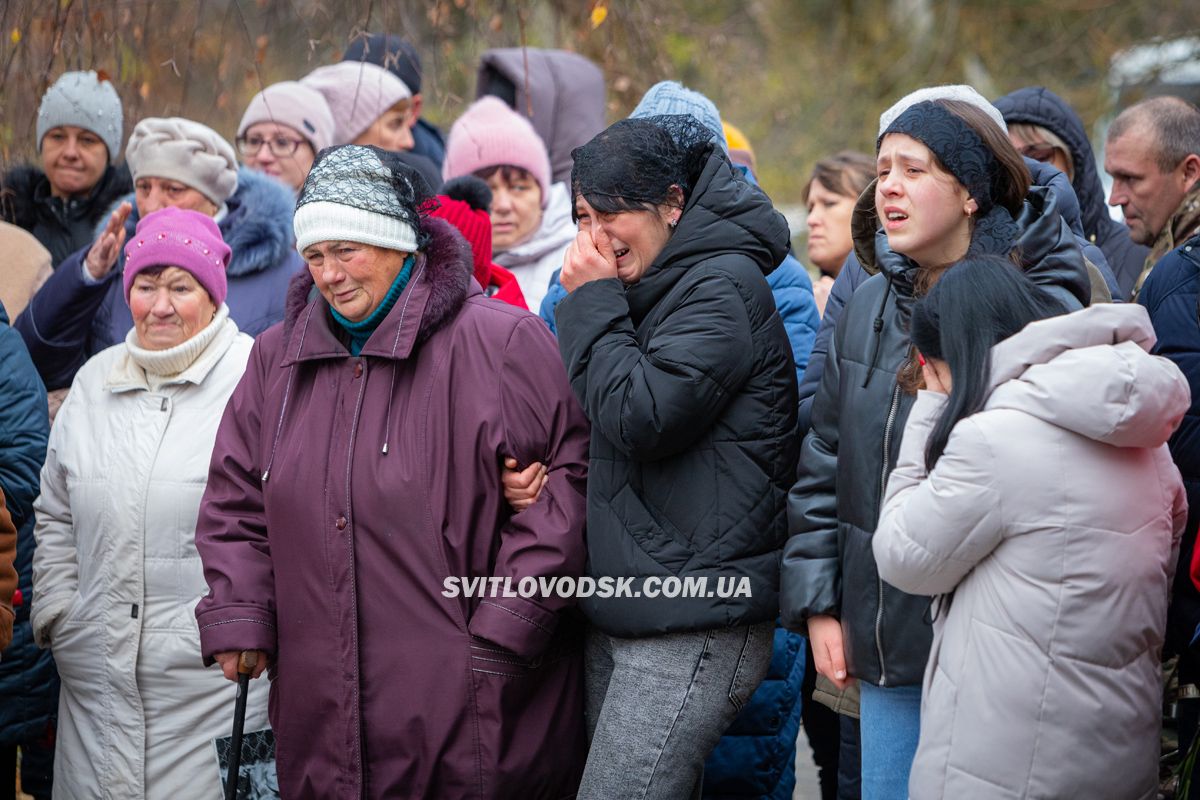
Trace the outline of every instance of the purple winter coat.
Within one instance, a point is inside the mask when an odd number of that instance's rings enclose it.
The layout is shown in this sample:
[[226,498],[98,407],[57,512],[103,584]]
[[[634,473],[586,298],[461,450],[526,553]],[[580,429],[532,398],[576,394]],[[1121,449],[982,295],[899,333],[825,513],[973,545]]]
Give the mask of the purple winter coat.
[[[204,659],[224,650],[261,649],[272,654],[270,706],[281,794],[289,798],[562,798],[574,796],[585,756],[580,628],[568,601],[557,598],[447,598],[444,580],[456,576],[576,576],[583,573],[588,426],[570,388],[553,338],[537,316],[485,298],[471,278],[470,251],[459,235],[440,219],[425,219],[422,228],[433,234],[407,288],[357,358],[349,355],[321,298],[307,302],[312,282],[305,272],[291,286],[286,321],[260,336],[219,428],[195,538],[211,593],[196,607]],[[503,498],[499,468],[504,455],[549,464],[549,481],[535,505],[514,515]]]

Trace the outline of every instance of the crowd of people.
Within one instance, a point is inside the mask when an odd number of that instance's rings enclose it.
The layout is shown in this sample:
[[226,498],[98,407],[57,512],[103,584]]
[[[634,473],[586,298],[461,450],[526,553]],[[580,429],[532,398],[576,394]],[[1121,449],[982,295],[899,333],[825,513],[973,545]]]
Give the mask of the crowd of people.
[[[1078,115],[1047,87],[1025,87],[990,102],[968,85],[923,87],[881,112],[874,153],[833,152],[803,173],[808,252],[795,253],[787,223],[757,183],[754,147],[709,97],[669,80],[651,86],[630,116],[606,126],[604,74],[570,51],[501,49],[482,56],[475,99],[445,134],[423,117],[421,60],[410,42],[382,34],[356,38],[339,62],[264,88],[249,100],[232,141],[197,119],[123,117],[122,88],[97,71],[65,72],[45,92],[35,120],[39,163],[11,168],[0,185],[0,633],[0,797],[219,797],[232,780],[246,798],[791,798],[798,739],[817,764],[822,800],[1046,797],[1157,798],[1166,659],[1184,690],[1200,682],[1200,311],[1200,109],[1170,95],[1141,101],[1115,117],[1099,164]],[[239,664],[251,664],[241,773],[226,769]],[[1179,740],[1188,749],[1200,714],[1180,714]]]

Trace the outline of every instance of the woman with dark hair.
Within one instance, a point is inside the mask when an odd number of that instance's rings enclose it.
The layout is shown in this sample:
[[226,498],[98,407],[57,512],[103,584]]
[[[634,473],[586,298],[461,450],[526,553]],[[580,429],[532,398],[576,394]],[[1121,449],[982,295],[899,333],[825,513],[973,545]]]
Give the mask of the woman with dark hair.
[[821,278],[814,283],[814,291],[819,313],[823,313],[833,283],[853,245],[850,221],[858,198],[875,177],[874,163],[866,154],[847,150],[835,154],[817,162],[808,181],[802,189],[802,199],[806,207],[807,245],[809,260],[821,273]]
[[[587,714],[591,746],[579,798],[683,798],[699,792],[703,761],[763,678],[770,662],[778,598],[778,563],[786,531],[786,497],[795,457],[795,371],[792,351],[765,276],[787,253],[789,229],[763,192],[737,175],[710,130],[686,114],[619,121],[575,152],[572,191],[579,232],[568,249],[560,278],[568,294],[555,309],[560,348],[572,386],[592,425],[588,487],[588,570],[598,580],[633,576],[633,596],[589,597],[580,603],[593,626],[587,641]],[[660,592],[676,581],[703,588],[680,594]]]
[[933,646],[924,677],[918,747],[908,788],[909,798],[1113,797],[1154,798],[1157,790],[1160,711],[1160,661],[1171,578],[1186,517],[1186,494],[1165,444],[1191,402],[1187,381],[1171,361],[1148,354],[1155,339],[1146,310],[1139,306],[1103,304],[1067,315],[1031,281],[1002,260],[979,256],[953,267],[913,309],[912,334],[926,383],[911,410],[872,546],[881,577],[903,591],[935,596]]
[[825,361],[821,385],[812,405],[812,428],[802,444],[798,476],[789,500],[790,539],[785,549],[781,598],[785,623],[808,632],[817,670],[841,687],[858,678],[861,692],[862,796],[867,800],[907,797],[908,771],[917,742],[921,680],[929,650],[928,601],[886,584],[878,575],[870,550],[886,479],[896,459],[908,413],[923,376],[909,345],[908,321],[914,299],[926,294],[947,268],[967,255],[991,254],[1012,259],[1065,310],[1082,307],[1090,295],[1082,254],[1059,213],[1054,192],[1030,185],[1029,172],[998,124],[974,104],[944,99],[912,103],[897,114],[888,111],[878,145],[874,214],[860,202],[854,223],[856,249],[868,270],[878,272],[861,285],[844,309]]

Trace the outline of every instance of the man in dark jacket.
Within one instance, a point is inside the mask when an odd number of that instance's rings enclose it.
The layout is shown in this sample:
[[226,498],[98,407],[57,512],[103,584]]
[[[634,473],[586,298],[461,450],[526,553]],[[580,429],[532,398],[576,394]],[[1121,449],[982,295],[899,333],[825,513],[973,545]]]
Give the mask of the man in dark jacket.
[[1106,135],[1105,170],[1114,178],[1109,204],[1120,206],[1134,242],[1151,247],[1134,288],[1135,297],[1159,260],[1200,230],[1200,108],[1177,97],[1163,96],[1145,100],[1126,109],[1113,122]]
[[[440,129],[421,116],[423,106],[422,83],[423,74],[419,55],[411,43],[397,35],[371,34],[354,39],[343,54],[343,60],[364,61],[378,65],[389,70],[403,81],[412,93],[412,132],[414,144],[411,152],[429,159],[440,173],[445,156],[445,139]],[[431,188],[436,190],[437,186],[431,183]]]
[[57,713],[59,681],[50,652],[35,645],[29,620],[32,597],[32,563],[35,546],[33,502],[40,490],[40,472],[45,459],[49,427],[46,393],[19,335],[9,327],[7,313],[0,304],[0,490],[17,531],[16,563],[20,604],[14,602],[13,640],[0,657],[0,766],[0,784],[12,790],[18,747],[21,751],[22,790],[39,798],[50,798],[53,772],[53,729]]
[[[1128,228],[1112,218],[1108,209],[1094,154],[1082,122],[1073,109],[1060,97],[1045,87],[1025,87],[1000,98],[994,102],[1009,125],[1009,137],[1023,155],[1045,162],[1055,148],[1046,142],[1045,131],[1057,137],[1067,148],[1064,158],[1071,183],[1079,202],[1084,236],[1100,248],[1117,280],[1120,293],[1114,292],[1114,299],[1131,298],[1134,284],[1141,272],[1149,247],[1132,241]],[[1035,138],[1043,141],[1030,143]]]
[[120,151],[122,132],[122,104],[110,81],[95,72],[67,72],[46,91],[38,111],[36,133],[41,166],[16,166],[0,180],[0,219],[28,230],[49,250],[55,267],[73,252],[90,242],[94,227],[115,200],[132,189],[127,169],[113,165]]

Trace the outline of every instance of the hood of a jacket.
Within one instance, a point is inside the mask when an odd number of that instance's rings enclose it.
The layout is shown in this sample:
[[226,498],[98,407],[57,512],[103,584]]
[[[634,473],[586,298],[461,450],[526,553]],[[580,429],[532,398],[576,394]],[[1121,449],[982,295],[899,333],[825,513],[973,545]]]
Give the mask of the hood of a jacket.
[[576,236],[577,228],[571,213],[571,199],[566,183],[558,182],[551,185],[547,205],[543,213],[542,223],[529,240],[505,251],[494,254],[493,259],[497,264],[510,269],[538,262],[548,254],[562,249]]
[[[260,272],[280,262],[294,249],[294,234],[292,226],[295,198],[285,185],[270,177],[242,166],[238,171],[238,189],[226,202],[227,212],[218,224],[222,237],[232,252],[227,274],[232,278]],[[129,202],[133,208],[126,222],[127,242],[134,236],[139,218],[134,192],[116,201],[96,226],[95,238],[99,238],[112,213],[122,202]],[[124,269],[124,251],[119,257],[118,269]]]
[[725,254],[741,254],[754,261],[765,276],[771,273],[789,251],[790,233],[786,220],[763,191],[737,174],[723,151],[714,146],[685,206],[677,227],[661,253],[639,281],[626,287],[626,294],[633,317],[639,318],[654,305],[689,268],[706,259]]
[[[27,230],[32,229],[42,213],[51,214],[45,205],[50,195],[50,186],[44,172],[38,167],[26,165],[15,167],[6,174],[0,182],[0,218]],[[131,192],[132,184],[128,169],[123,165],[109,165],[89,195],[76,206],[72,213],[81,217],[112,204],[113,198]],[[102,226],[107,222],[108,214],[104,214]]]
[[1080,311],[1035,322],[993,348],[991,384],[994,388],[984,409],[1016,409],[1099,442],[1120,447],[1157,447],[1167,442],[1190,405],[1190,389],[1185,377],[1171,361],[1148,353],[1156,340],[1147,310],[1138,304],[1100,304]]
[[[450,223],[435,217],[421,217],[421,231],[429,234],[430,238],[424,250],[418,253],[418,260],[414,268],[414,280],[426,284],[429,290],[415,335],[415,343],[420,344],[453,318],[471,293],[480,291],[471,280],[473,273],[473,256],[468,243]],[[310,271],[306,268],[297,272],[289,282],[284,321],[284,336],[289,338],[297,322],[308,307],[314,303],[327,308],[326,303],[315,290],[315,283]],[[363,355],[369,355],[368,348],[364,348]]]
[[546,50],[534,48],[504,48],[486,51],[481,58],[477,81],[477,98],[489,83],[488,74],[494,72],[509,80],[515,88],[515,111],[528,117],[549,152],[553,182],[569,181],[572,167],[571,150],[586,143],[605,128],[606,94],[603,73],[594,63],[579,54],[561,50]]
[[1000,98],[994,102],[1007,123],[1024,123],[1038,125],[1056,134],[1070,147],[1074,170],[1074,179],[1071,184],[1078,199],[1084,234],[1088,238],[1095,237],[1104,238],[1102,233],[1117,222],[1109,216],[1103,187],[1091,145],[1082,122],[1076,113],[1063,99],[1045,87],[1025,87]]

